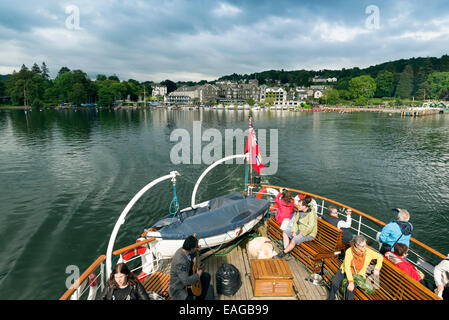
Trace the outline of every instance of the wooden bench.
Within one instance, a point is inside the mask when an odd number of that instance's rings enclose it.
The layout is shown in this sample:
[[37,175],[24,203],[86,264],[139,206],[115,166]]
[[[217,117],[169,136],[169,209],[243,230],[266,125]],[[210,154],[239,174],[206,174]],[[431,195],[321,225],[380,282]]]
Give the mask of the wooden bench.
[[170,277],[169,275],[164,273],[159,272],[155,272],[148,276],[143,285],[146,291],[149,292],[154,292],[161,296],[167,300],[170,299],[169,296],[168,289]]
[[[307,267],[312,273],[316,273],[320,271],[322,265],[323,259],[333,257],[341,252],[345,247],[342,241],[342,231],[331,224],[317,217],[317,235],[313,241],[304,242],[294,248],[290,253]],[[280,226],[273,217],[268,218],[267,233],[270,238],[282,248],[283,248],[283,231],[280,230]]]
[[[379,275],[380,288],[376,289],[374,294],[368,294],[359,288],[356,288],[354,296],[354,300],[441,300],[436,294],[417,281],[412,278],[388,260],[384,259]],[[324,259],[324,271],[323,278],[330,285],[332,278],[329,273],[333,276],[340,268],[343,261],[335,257]],[[339,296],[342,300],[344,295],[339,291]]]

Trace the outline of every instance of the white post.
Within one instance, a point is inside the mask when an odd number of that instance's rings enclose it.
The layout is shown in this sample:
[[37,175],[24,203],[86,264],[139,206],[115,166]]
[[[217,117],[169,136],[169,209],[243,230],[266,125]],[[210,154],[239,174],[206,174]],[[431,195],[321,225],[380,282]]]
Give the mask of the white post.
[[215,167],[220,164],[226,161],[238,158],[243,158],[247,157],[247,154],[242,154],[238,155],[234,155],[223,158],[217,161],[208,167],[201,175],[197,181],[194,187],[193,194],[192,192],[191,205],[192,209],[196,209],[195,200],[196,194],[198,187],[205,175]]
[[111,260],[112,256],[112,252],[116,237],[121,226],[125,222],[125,218],[128,213],[133,206],[141,196],[155,185],[163,181],[168,179],[172,179],[176,177],[176,175],[181,175],[176,171],[172,171],[170,174],[159,178],[153,181],[140,190],[132,199],[125,208],[119,217],[114,227],[113,231],[109,240],[106,257],[106,279],[108,279],[112,270],[112,264]]

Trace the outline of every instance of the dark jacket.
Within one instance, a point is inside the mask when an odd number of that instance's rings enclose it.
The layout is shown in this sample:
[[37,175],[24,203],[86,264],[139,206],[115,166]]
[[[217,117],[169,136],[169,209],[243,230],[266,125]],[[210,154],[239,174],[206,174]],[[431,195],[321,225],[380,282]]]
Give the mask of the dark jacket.
[[[136,283],[138,284],[130,284],[131,288],[131,290],[129,294],[129,300],[149,300],[149,297],[145,290],[144,286],[139,282]],[[114,288],[109,286],[106,286],[102,293],[100,295],[97,299],[98,300],[114,300],[113,298]]]
[[185,300],[188,295],[186,287],[194,284],[200,280],[200,276],[196,273],[189,276],[192,266],[191,261],[181,247],[176,252],[172,260],[170,274],[169,293],[170,297],[174,300]]

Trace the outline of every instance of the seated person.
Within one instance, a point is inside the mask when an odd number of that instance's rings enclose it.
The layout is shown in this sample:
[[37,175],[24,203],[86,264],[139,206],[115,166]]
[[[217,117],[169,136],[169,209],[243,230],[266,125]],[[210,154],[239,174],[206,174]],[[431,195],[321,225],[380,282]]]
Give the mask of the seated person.
[[283,220],[290,219],[292,215],[294,207],[294,201],[292,196],[289,190],[285,189],[281,189],[281,190],[275,198],[274,200],[278,207],[275,215],[275,219],[278,224],[281,225],[281,230],[285,230],[288,222]]
[[394,248],[394,252],[389,251],[385,253],[385,257],[400,269],[417,281],[423,280],[424,275],[417,270],[412,264],[404,259],[407,255],[408,251],[408,247],[404,244],[400,243],[397,243]]
[[278,255],[279,259],[283,257],[292,250],[293,250],[295,246],[303,242],[308,241],[312,241],[315,237],[317,233],[317,214],[313,206],[308,206],[304,198],[298,201],[298,211],[295,215],[292,222],[289,226],[283,233],[283,240],[284,250]]
[[339,229],[343,231],[342,241],[345,243],[352,241],[353,237],[350,230],[352,220],[351,217],[352,210],[348,209],[346,212],[347,216],[346,221],[340,220],[338,217],[338,211],[336,207],[331,205],[328,208],[328,213],[325,215],[323,215],[322,219],[327,222],[330,223]]
[[367,270],[372,260],[377,260],[373,274],[378,277],[383,261],[383,256],[367,246],[367,240],[363,235],[359,235],[354,238],[352,246],[346,250],[344,260],[340,268],[331,281],[331,286],[328,300],[335,300],[335,295],[340,288],[341,284],[346,277],[348,281],[345,297],[345,300],[353,300],[354,296],[354,290],[356,289],[357,285],[354,280],[354,274],[357,274],[366,277]]
[[[211,278],[210,274],[199,269],[194,273],[192,275],[193,267],[193,260],[196,255],[198,248],[198,240],[195,236],[190,236],[185,239],[182,247],[177,250],[172,260],[170,273],[169,292],[170,297],[174,300],[189,300],[193,299],[193,294],[190,287],[200,281],[202,288],[201,296],[196,297],[196,300],[204,300],[208,292]],[[197,261],[198,266],[201,261]]]

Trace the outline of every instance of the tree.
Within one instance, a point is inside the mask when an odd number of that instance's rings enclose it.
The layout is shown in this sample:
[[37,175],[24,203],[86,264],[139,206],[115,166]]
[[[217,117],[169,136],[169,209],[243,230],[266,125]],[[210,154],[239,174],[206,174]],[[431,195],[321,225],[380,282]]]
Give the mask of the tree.
[[115,100],[114,97],[114,93],[112,89],[110,87],[106,86],[101,86],[99,90],[98,91],[98,105],[104,107],[108,107],[112,106]]
[[170,80],[166,80],[162,82],[161,83],[161,84],[166,86],[167,88],[167,95],[172,92],[176,90],[177,88],[177,84]]
[[436,99],[440,98],[440,96],[444,95],[444,90],[448,90],[449,88],[449,72],[435,72],[428,76],[427,82],[429,86],[431,98]]
[[67,72],[70,72],[70,69],[66,67],[63,67],[59,70],[58,75],[58,76],[63,74]]
[[70,102],[80,107],[82,103],[86,102],[87,98],[87,93],[82,83],[75,83],[70,91],[69,95],[68,93],[68,98]]
[[102,81],[107,80],[107,79],[106,75],[102,74],[97,74],[96,81]]
[[45,62],[42,62],[41,69],[41,74],[44,79],[45,80],[49,80],[49,70]]
[[36,74],[39,75],[41,75],[42,71],[41,70],[37,64],[38,63],[34,63],[32,68],[31,71]]
[[324,91],[325,102],[326,104],[331,105],[337,105],[335,104],[339,103],[340,97],[339,92],[337,89],[329,88],[331,89],[326,89],[325,93]]
[[408,64],[404,69],[404,70],[400,75],[398,84],[396,90],[396,96],[400,97],[401,98],[410,98],[413,90],[414,78],[413,74],[413,70],[410,64]]
[[370,76],[366,75],[362,75],[351,79],[349,82],[349,91],[352,98],[357,99],[363,98],[367,100],[373,97],[376,90],[376,83],[374,79]]
[[448,55],[444,55],[441,57],[440,64],[440,71],[443,72],[449,72],[449,57]]
[[393,81],[394,81],[393,73],[386,70],[384,70],[378,73],[375,81],[376,83],[376,89],[375,96],[378,97],[391,97],[393,93],[394,89]]

